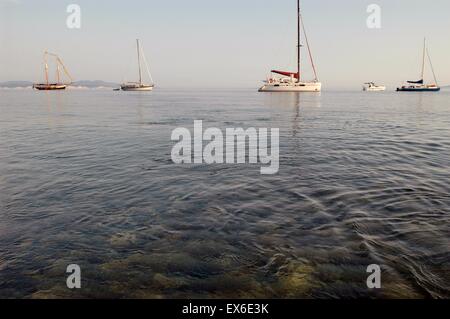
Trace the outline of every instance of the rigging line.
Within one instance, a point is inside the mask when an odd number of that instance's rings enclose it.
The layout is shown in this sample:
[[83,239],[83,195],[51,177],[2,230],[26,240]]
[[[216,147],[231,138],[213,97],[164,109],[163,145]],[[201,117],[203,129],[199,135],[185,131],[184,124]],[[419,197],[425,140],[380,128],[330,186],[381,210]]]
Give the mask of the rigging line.
[[60,63],[63,68],[65,74],[67,75],[70,80],[70,84],[74,83],[73,82],[73,79],[66,68],[62,61],[59,57],[57,57],[57,61]]
[[130,78],[130,75],[133,74],[131,77],[134,78],[134,72],[135,60],[135,56],[133,55],[132,57],[131,55],[127,58],[129,58],[128,65],[123,71],[122,82],[125,83],[130,83],[132,82],[128,82],[128,78]]
[[[144,63],[146,67],[147,73],[151,82],[151,84],[155,84],[154,83],[149,67],[145,54],[142,54],[142,55],[144,62]],[[144,51],[142,45],[141,44],[141,48],[144,53]]]
[[426,49],[427,54],[431,68],[433,74],[434,80],[436,85],[438,85],[437,79],[435,73],[431,58],[429,52],[429,51],[430,50]]
[[315,80],[318,81],[318,78],[316,69],[313,58],[309,43],[309,42],[306,31],[303,20],[303,16],[301,15],[300,14],[301,20],[301,22],[303,30],[304,33],[307,46],[310,59],[313,70],[315,76]]
[[426,47],[426,38],[424,38],[423,56],[422,73],[421,73],[422,75],[422,79],[421,77],[422,81],[424,79],[425,67],[425,56],[427,48]]

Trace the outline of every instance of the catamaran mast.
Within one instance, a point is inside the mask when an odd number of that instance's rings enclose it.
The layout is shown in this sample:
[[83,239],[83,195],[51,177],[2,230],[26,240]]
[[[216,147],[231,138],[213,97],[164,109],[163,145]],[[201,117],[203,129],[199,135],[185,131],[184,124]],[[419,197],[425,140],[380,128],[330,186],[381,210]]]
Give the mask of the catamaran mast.
[[138,57],[139,77],[139,84],[142,85],[142,74],[141,69],[140,52],[140,43],[138,38],[137,41],[137,45]]
[[300,83],[301,76],[301,72],[300,74],[301,68],[301,15],[300,0],[297,0],[298,22],[298,48],[297,57],[298,57],[297,64],[298,80]]

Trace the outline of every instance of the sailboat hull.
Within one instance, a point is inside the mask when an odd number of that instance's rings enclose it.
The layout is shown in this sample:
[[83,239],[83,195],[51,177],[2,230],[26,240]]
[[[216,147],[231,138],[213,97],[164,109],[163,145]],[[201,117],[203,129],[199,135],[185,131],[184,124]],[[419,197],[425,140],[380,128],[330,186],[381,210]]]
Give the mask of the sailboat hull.
[[271,84],[267,84],[260,88],[258,92],[320,92],[323,85],[319,82],[300,82],[298,83],[287,83]]
[[148,86],[144,85],[140,86],[125,86],[127,85],[121,87],[122,92],[123,91],[129,91],[144,92],[153,91],[154,86]]
[[67,85],[53,84],[35,84],[33,87],[34,89],[42,91],[46,91],[61,90],[65,90],[67,87]]
[[438,92],[442,89],[438,88],[440,87],[426,88],[427,87],[421,88],[407,87],[405,88],[397,88],[397,92]]

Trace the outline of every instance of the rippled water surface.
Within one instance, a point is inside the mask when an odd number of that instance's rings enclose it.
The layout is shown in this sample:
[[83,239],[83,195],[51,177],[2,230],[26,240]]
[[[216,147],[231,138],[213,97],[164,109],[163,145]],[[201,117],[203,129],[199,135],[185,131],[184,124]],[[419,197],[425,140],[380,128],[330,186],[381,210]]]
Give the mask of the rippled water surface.
[[[108,91],[34,92],[30,90],[0,90],[0,297],[49,298],[53,297],[174,298],[201,297],[271,298],[396,297],[417,298],[450,296],[450,92],[435,94],[357,93],[325,92],[320,95],[259,94],[251,90],[223,91],[173,91],[160,89],[150,94],[132,94]],[[174,165],[171,160],[171,131],[177,127],[193,128],[193,121],[202,119],[205,127],[280,127],[280,173],[272,176],[260,176],[259,165]],[[369,291],[366,285],[366,267],[371,264],[380,264],[383,270],[381,290]],[[70,291],[66,288],[66,266],[77,263],[82,269],[82,290]]]

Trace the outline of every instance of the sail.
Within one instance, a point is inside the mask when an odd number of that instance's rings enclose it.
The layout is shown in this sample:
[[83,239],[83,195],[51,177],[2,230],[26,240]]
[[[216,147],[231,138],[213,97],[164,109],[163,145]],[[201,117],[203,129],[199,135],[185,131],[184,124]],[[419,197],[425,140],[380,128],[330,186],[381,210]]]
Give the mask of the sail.
[[408,81],[409,84],[424,84],[424,80],[422,79],[423,80],[415,81]]
[[270,72],[275,73],[281,75],[287,76],[289,77],[293,76],[295,79],[299,79],[299,73],[293,72],[280,71],[276,70],[273,70]]

